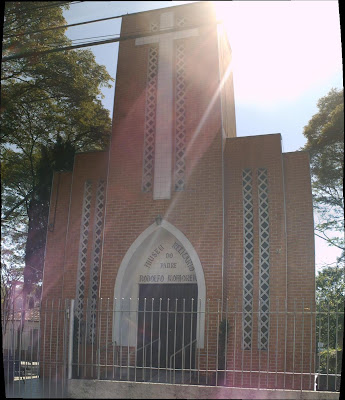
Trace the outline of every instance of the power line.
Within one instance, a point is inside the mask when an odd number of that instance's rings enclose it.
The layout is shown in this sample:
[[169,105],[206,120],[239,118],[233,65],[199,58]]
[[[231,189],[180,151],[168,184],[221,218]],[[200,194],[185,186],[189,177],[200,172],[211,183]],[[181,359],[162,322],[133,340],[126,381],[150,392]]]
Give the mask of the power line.
[[118,16],[108,17],[100,19],[88,21],[66,25],[59,26],[47,28],[39,30],[33,31],[29,31],[17,34],[8,35],[4,35],[4,38],[6,38],[18,36],[23,36],[29,34],[38,33],[48,31],[61,29],[65,29],[71,27],[83,25],[93,23],[100,22],[113,19],[122,18],[123,16],[127,16],[129,14],[123,14]]
[[[98,39],[102,38],[111,37],[117,36],[117,37],[121,35],[119,34],[110,34],[112,35],[108,34],[110,35],[102,35],[90,37],[86,37],[77,39],[69,39],[73,42],[76,42],[84,40]],[[129,32],[132,33],[136,33],[134,32]]]
[[[42,55],[56,52],[65,51],[71,50],[79,48],[88,47],[106,44],[128,40],[134,39],[147,36],[155,36],[159,35],[163,33],[167,33],[179,31],[186,30],[186,27],[175,27],[173,28],[163,30],[165,31],[147,32],[133,35],[133,34],[111,39],[100,41],[68,46],[57,48],[44,50],[40,51],[36,51],[24,52],[10,56],[2,58],[2,62],[39,55]],[[216,22],[201,24],[190,26],[187,28],[190,29],[210,25],[216,24],[220,21],[216,21]]]
[[[69,40],[73,45],[76,44],[81,41],[86,40],[96,39],[110,37],[108,38],[113,38],[118,37],[122,34],[118,33],[116,34],[101,35],[90,37],[86,37],[73,39],[69,39]],[[151,33],[153,31],[149,30],[144,30],[146,31],[140,30],[136,30],[134,31],[129,31],[128,30],[127,35],[131,34],[143,34],[147,35]],[[63,45],[64,43],[60,41],[61,42],[52,42],[46,46],[52,47],[55,46]],[[89,41],[84,43],[93,43]]]
[[[129,14],[128,13],[119,15],[117,16],[109,17],[93,20],[72,24],[53,27],[47,28],[40,30],[33,31],[29,31],[22,33],[10,35],[7,36],[5,34],[4,37],[5,38],[16,36],[22,36],[27,34],[43,32],[52,30],[63,29],[71,27],[83,25],[93,23],[100,22],[113,19],[121,18],[125,16],[132,15],[140,14],[144,12],[142,11],[138,12],[137,12]],[[180,6],[174,6],[173,7],[169,7],[169,8],[182,7]],[[75,3],[79,3],[77,2],[72,2]],[[82,2],[84,1],[79,1]]]
[[[62,2],[53,2],[55,3],[50,2],[50,4],[44,5],[41,6],[28,8],[23,10],[18,10],[21,12],[28,12],[41,9],[50,8],[60,7],[66,4],[74,4],[79,3],[84,1],[64,1]],[[15,14],[15,12],[9,12],[6,14],[10,15]]]
[[[120,37],[120,34],[115,34],[109,35],[111,34],[107,35],[103,35],[91,37],[87,37],[76,39],[71,40],[69,41],[73,44],[71,45],[83,44],[92,43],[91,39],[110,38]],[[56,48],[56,47],[64,45],[64,43],[60,41],[61,42],[52,42],[46,45],[50,48]]]
[[[117,34],[100,35],[91,37],[87,37],[72,39],[68,39],[71,44],[72,45],[93,43],[93,42],[89,40],[94,39],[107,38],[113,38],[118,37],[122,34],[119,33]],[[65,45],[66,44],[62,41],[58,41],[54,42],[51,42],[45,46],[49,48],[54,48],[56,47]],[[151,30],[141,31],[137,30],[135,31],[131,31],[127,32],[127,35],[131,34],[144,34],[146,35],[151,33]],[[82,41],[86,41],[87,40],[89,41],[82,43],[77,43]],[[41,50],[44,51],[46,50]]]

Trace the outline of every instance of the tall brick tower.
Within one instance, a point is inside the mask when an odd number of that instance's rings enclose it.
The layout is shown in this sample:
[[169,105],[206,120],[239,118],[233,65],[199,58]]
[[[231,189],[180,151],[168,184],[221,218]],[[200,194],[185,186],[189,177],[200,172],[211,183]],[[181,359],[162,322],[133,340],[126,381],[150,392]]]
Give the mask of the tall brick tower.
[[[267,371],[285,372],[300,356],[298,352],[291,361],[287,338],[294,334],[290,325],[270,316],[272,311],[293,309],[296,300],[313,308],[314,296],[313,219],[308,155],[304,153],[282,154],[280,134],[236,138],[236,131],[230,48],[225,35],[217,25],[212,5],[208,3],[197,3],[129,15],[123,18],[117,69],[112,137],[108,151],[77,154],[73,173],[56,173],[53,185],[42,298],[75,299],[75,318],[78,323],[84,322],[84,333],[91,353],[96,339],[119,349],[128,349],[127,358],[150,343],[142,331],[159,332],[159,347],[150,345],[159,356],[151,356],[150,363],[164,365],[179,350],[189,345],[201,366],[214,369],[218,363],[219,313],[211,313],[218,308],[229,322],[227,353],[228,384],[255,386],[265,383],[253,372],[236,375],[238,369],[253,371],[265,365]],[[115,310],[104,325],[96,315],[105,298]],[[312,362],[314,344],[309,345],[295,373]],[[189,320],[174,318],[174,330],[167,319],[170,312],[187,311]],[[282,373],[266,379],[269,387],[282,386]],[[161,316],[147,325],[145,312]],[[300,337],[295,335],[293,345],[301,348]],[[195,368],[195,362],[183,360],[191,368]],[[314,329],[312,320],[306,329]],[[144,364],[135,357],[138,367]]]

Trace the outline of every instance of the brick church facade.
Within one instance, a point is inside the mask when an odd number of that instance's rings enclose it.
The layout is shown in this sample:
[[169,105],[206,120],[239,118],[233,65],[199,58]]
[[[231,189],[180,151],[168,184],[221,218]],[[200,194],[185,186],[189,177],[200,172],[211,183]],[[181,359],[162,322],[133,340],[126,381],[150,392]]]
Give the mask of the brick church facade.
[[[292,376],[281,373],[292,370],[294,375],[308,371],[314,362],[315,344],[303,339],[299,318],[292,323],[278,318],[278,311],[311,310],[315,307],[314,246],[312,198],[308,153],[303,152],[282,153],[281,134],[236,137],[234,98],[231,65],[231,49],[223,32],[219,29],[211,6],[206,2],[133,14],[122,18],[121,40],[119,48],[111,142],[107,151],[76,154],[73,172],[57,172],[53,182],[45,262],[42,305],[48,299],[75,299],[75,316],[79,322],[88,320],[85,330],[89,346],[107,335],[107,341],[127,349],[138,346],[140,318],[137,311],[142,309],[137,298],[187,298],[197,317],[189,332],[201,361],[214,369],[217,359],[208,356],[216,353],[219,319],[207,318],[208,306],[217,299],[229,322],[226,360],[228,370],[268,371],[261,381],[255,374],[228,374],[228,385],[257,387],[267,381],[269,387],[293,387]],[[93,318],[102,300],[107,299],[117,312],[106,324]],[[305,337],[313,337],[314,323],[311,317],[303,326]],[[302,387],[310,388],[310,381],[306,380]]]

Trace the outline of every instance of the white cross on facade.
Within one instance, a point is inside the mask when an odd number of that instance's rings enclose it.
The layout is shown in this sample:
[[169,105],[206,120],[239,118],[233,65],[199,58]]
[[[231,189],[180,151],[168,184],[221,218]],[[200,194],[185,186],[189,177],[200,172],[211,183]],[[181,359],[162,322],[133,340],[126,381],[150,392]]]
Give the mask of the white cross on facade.
[[[153,36],[138,38],[134,41],[136,45],[143,45],[157,43],[159,44],[158,72],[157,81],[156,132],[155,143],[154,182],[153,195],[153,199],[170,199],[171,195],[172,175],[172,156],[173,150],[172,146],[173,116],[173,80],[174,40],[198,35],[198,29],[194,28],[175,32],[163,33]],[[174,24],[174,16],[173,12],[168,12],[160,14],[160,31],[173,28]]]

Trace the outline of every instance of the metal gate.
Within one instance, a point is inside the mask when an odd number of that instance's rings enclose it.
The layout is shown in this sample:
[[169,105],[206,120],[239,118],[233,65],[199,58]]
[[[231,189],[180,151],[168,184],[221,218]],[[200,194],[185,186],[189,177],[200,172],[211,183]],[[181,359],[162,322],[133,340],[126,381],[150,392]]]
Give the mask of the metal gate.
[[150,377],[152,381],[152,375],[158,375],[160,368],[173,369],[179,371],[186,369],[191,369],[195,367],[196,332],[197,312],[197,284],[167,284],[163,285],[155,284],[142,284],[139,288],[139,296],[137,346],[137,366],[142,368],[143,381],[145,378],[145,371],[150,371]]

